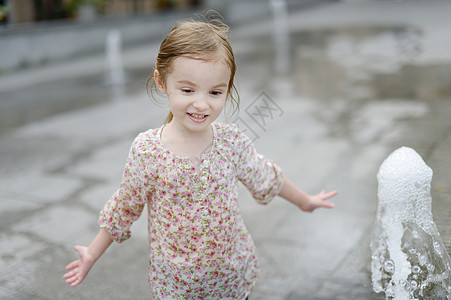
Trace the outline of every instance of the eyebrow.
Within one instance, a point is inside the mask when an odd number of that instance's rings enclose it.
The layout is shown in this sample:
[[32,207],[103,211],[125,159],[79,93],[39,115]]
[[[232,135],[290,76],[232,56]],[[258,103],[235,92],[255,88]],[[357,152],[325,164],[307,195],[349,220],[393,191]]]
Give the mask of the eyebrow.
[[190,81],[186,80],[181,80],[176,82],[180,84],[185,84],[195,86],[197,87],[198,86],[194,83]]
[[[188,80],[179,80],[181,81],[177,81],[177,83],[182,84],[186,84],[196,87],[198,87],[198,85],[193,82],[192,82]],[[218,84],[212,87],[213,88],[221,88],[226,87],[229,85],[226,83],[222,83]]]
[[228,84],[226,83],[221,83],[219,84],[214,86],[213,88],[223,88],[228,86]]

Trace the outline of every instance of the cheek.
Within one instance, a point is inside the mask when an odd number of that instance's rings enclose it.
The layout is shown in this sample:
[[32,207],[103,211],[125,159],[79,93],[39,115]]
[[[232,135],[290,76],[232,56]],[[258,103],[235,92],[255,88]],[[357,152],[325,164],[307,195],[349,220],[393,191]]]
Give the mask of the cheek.
[[226,101],[225,97],[224,99],[218,99],[218,100],[213,102],[213,104],[211,104],[217,112],[218,110],[221,111],[222,111],[225,106]]
[[171,110],[172,111],[183,110],[186,108],[186,104],[174,93],[173,94],[169,94],[168,97],[169,106]]

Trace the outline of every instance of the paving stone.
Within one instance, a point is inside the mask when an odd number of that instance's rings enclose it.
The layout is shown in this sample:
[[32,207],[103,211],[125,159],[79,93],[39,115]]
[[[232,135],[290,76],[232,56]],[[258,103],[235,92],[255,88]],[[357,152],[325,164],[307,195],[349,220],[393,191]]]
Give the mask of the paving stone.
[[85,189],[80,193],[79,200],[89,207],[94,211],[99,211],[104,207],[106,203],[113,194],[117,189],[120,185],[110,184],[97,184]]
[[[17,213],[15,212],[31,211],[43,207],[40,204],[31,202],[32,201],[27,201],[19,199],[11,199],[12,197],[5,196],[1,196],[0,199],[0,214],[3,215]],[[31,200],[28,197],[27,200]]]
[[67,171],[70,174],[83,177],[92,178],[117,184],[119,186],[125,164],[131,145],[133,141],[133,137],[125,139],[113,144],[109,144],[99,148],[92,155],[69,167]]
[[37,263],[34,259],[34,255],[42,250],[46,247],[44,243],[34,241],[24,235],[1,232],[0,235],[0,299],[26,299],[33,296],[24,291],[23,287],[28,285],[33,279],[37,270]]
[[[110,104],[100,105],[88,110],[80,111],[76,111],[57,116],[25,126],[17,131],[17,136],[23,138],[31,138],[35,136],[52,136],[64,140],[69,140],[88,143],[92,145],[107,141],[118,137],[138,134],[143,125],[147,123],[149,127],[158,125],[156,115],[160,115],[160,111],[157,106],[150,101],[146,93],[142,92],[134,96],[129,96],[127,101],[120,101]],[[121,121],[124,115],[133,115],[133,119],[126,122]]]
[[55,206],[39,212],[28,218],[19,224],[13,226],[12,230],[19,233],[32,234],[37,237],[50,242],[56,245],[62,245],[70,247],[76,244],[89,244],[98,231],[97,224],[98,216],[94,215],[76,207],[65,207]]
[[3,183],[3,189],[8,189],[9,197],[38,204],[44,204],[57,203],[66,200],[83,186],[83,182],[76,178],[64,176],[65,175],[36,174],[33,173],[29,174],[25,174],[22,176],[16,176]]

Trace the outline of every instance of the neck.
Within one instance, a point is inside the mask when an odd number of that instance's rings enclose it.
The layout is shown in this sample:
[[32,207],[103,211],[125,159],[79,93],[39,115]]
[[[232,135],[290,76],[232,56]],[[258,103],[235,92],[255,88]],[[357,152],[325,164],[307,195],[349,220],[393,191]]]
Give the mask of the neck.
[[196,160],[195,158],[199,158],[204,153],[211,147],[213,139],[213,130],[211,126],[208,126],[205,130],[198,132],[193,132],[184,130],[180,130],[172,122],[165,126],[161,134],[161,140],[164,145],[167,148],[177,155],[181,157],[189,157],[195,161],[199,161],[199,159]]

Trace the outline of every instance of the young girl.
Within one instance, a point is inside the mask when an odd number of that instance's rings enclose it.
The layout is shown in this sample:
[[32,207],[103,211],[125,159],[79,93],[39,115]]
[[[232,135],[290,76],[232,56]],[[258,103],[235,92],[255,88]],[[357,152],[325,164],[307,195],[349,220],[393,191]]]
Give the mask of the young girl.
[[150,260],[149,279],[154,299],[246,299],[257,277],[258,267],[254,244],[239,212],[237,200],[239,182],[245,185],[257,201],[265,205],[278,195],[298,206],[301,210],[310,212],[320,207],[333,208],[332,204],[324,201],[334,196],[336,192],[308,195],[284,178],[278,166],[257,153],[249,138],[234,125],[214,122],[222,112],[226,101],[233,101],[235,66],[234,56],[228,40],[228,27],[219,22],[186,21],[173,28],[160,47],[153,79],[158,90],[168,98],[170,111],[167,124],[140,134],[132,144],[119,189],[106,204],[100,215],[99,224],[101,229],[89,247],[74,246],[81,258],[67,265],[64,277],[70,286],[77,286],[83,281],[91,268],[113,241],[121,242],[130,237],[130,227],[139,217],[147,203],[148,217]]

